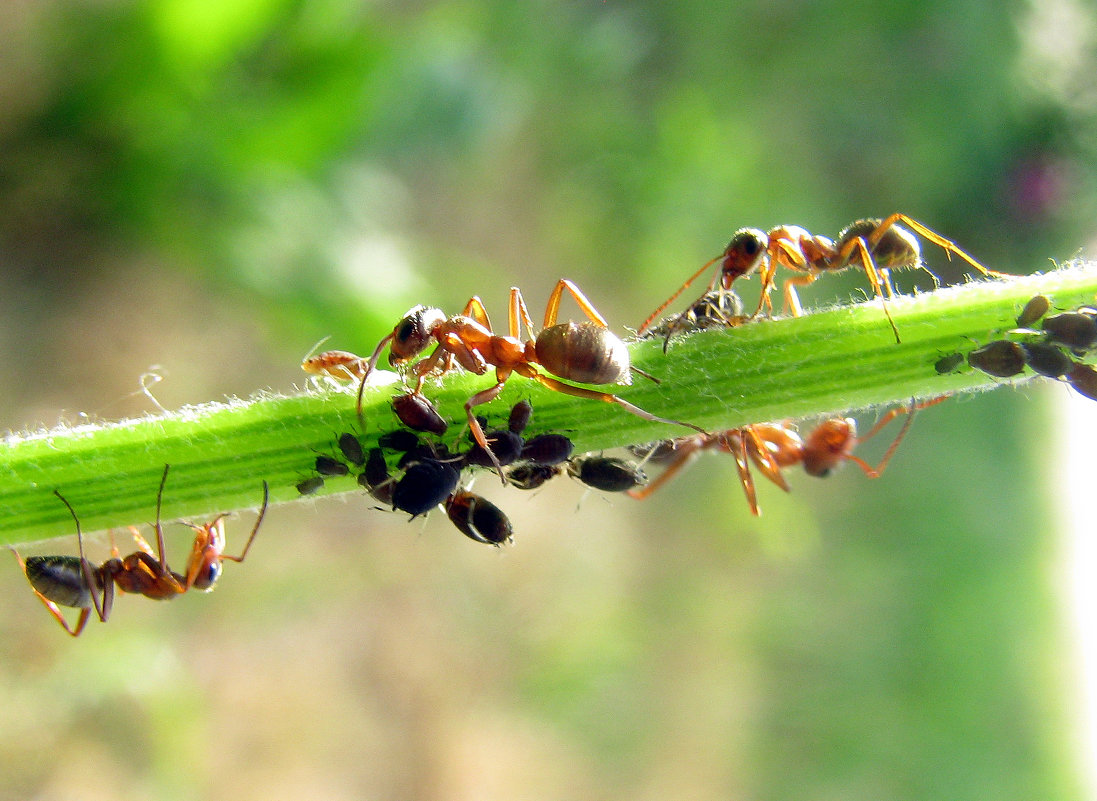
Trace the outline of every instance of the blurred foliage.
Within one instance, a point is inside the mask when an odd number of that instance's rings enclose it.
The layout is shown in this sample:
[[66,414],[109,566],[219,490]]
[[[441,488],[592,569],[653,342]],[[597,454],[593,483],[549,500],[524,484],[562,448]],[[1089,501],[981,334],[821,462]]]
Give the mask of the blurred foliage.
[[[414,302],[454,309],[475,293],[501,312],[508,285],[520,284],[534,308],[561,274],[576,280],[613,323],[635,325],[738,227],[794,223],[831,235],[854,218],[903,211],[944,233],[995,270],[1022,271],[1093,241],[1094,198],[1093,10],[1074,2],[996,4],[982,0],[863,3],[747,2],[725,11],[704,2],[263,0],[104,2],[10,4],[0,15],[0,374],[9,427],[118,393],[152,358],[169,360],[188,400],[261,386],[325,334],[335,347],[364,351]],[[5,797],[111,797],[408,797],[1077,798],[1049,565],[1056,542],[1033,448],[1050,421],[1025,417],[1009,395],[925,415],[886,477],[872,485],[855,475],[764,497],[765,519],[748,520],[729,465],[712,462],[642,508],[587,499],[577,516],[567,487],[528,501],[516,552],[499,562],[451,537],[408,555],[405,538],[355,537],[362,510],[328,513],[344,531],[276,509],[303,528],[271,536],[241,574],[265,579],[169,610],[135,602],[77,645],[62,640],[13,571],[3,574],[4,609],[17,608],[3,642]],[[804,292],[809,305],[865,287],[852,273]],[[961,269],[927,248],[934,271],[953,282]]]

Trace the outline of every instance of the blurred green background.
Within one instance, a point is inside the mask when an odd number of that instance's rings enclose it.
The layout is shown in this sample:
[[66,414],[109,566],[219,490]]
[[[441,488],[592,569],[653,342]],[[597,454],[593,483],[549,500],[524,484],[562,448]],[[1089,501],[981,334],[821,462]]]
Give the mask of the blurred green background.
[[[154,412],[138,377],[158,364],[157,398],[166,408],[302,382],[298,360],[323,335],[335,347],[366,352],[409,306],[421,302],[455,311],[474,293],[499,317],[509,285],[520,285],[536,311],[558,276],[574,278],[614,325],[636,325],[739,227],[794,223],[831,236],[852,219],[903,211],[944,233],[993,269],[1026,273],[1095,242],[1097,13],[1083,1],[746,2],[729,11],[704,2],[351,2],[347,0],[151,0],[147,2],[6,3],[0,13],[0,426],[15,429]],[[499,553],[465,540],[440,516],[408,524],[358,496],[274,508],[246,566],[229,565],[218,592],[162,605],[121,597],[111,621],[72,643],[48,617],[11,561],[0,578],[0,798],[651,799],[1075,799],[1089,796],[1079,740],[1081,691],[1067,609],[1057,427],[1051,406],[1067,389],[1029,386],[951,402],[923,412],[886,475],[874,482],[850,468],[823,483],[795,473],[791,495],[760,485],[763,518],[751,519],[730,460],[712,454],[646,503],[589,494],[566,480],[531,496],[480,484],[514,519],[517,543]],[[867,282],[851,271],[804,292],[808,306],[864,294]],[[960,269],[929,246],[925,256],[944,281],[961,281]],[[180,561],[190,537],[173,525],[169,547]],[[251,527],[247,513],[229,524],[230,545]],[[924,276],[900,274],[898,285],[909,292]]]

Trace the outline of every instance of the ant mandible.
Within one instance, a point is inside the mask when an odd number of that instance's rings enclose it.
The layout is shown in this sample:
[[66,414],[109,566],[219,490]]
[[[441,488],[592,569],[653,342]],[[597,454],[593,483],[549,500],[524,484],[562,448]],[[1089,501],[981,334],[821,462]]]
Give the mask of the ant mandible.
[[[751,469],[751,462],[769,480],[787,492],[790,488],[782,470],[800,463],[810,476],[825,477],[846,460],[858,465],[868,478],[879,478],[911,426],[915,412],[944,401],[948,396],[940,396],[889,410],[864,437],[857,437],[855,421],[851,418],[832,418],[822,421],[803,439],[789,425],[776,423],[754,424],[713,434],[697,435],[676,440],[671,460],[664,472],[645,487],[628,491],[631,498],[642,499],[647,498],[697,457],[701,451],[714,448],[732,455],[735,460],[740,480],[753,516],[761,515]],[[878,464],[873,466],[854,454],[852,449],[874,436],[899,414],[907,414],[907,419]]]
[[[683,426],[705,433],[699,426],[654,415],[611,393],[575,386],[560,379],[598,385],[631,383],[631,366],[627,347],[608,329],[608,323],[572,281],[561,278],[550,295],[541,332],[534,334],[532,321],[519,288],[511,287],[509,309],[509,336],[495,335],[481,299],[473,296],[460,315],[448,318],[440,309],[417,306],[410,310],[377,346],[369,360],[359,386],[357,410],[361,420],[363,395],[367,378],[374,369],[385,346],[391,343],[389,361],[393,365],[403,365],[436,343],[430,354],[411,367],[417,379],[412,395],[420,395],[427,375],[446,373],[457,365],[480,376],[495,367],[496,384],[473,395],[464,405],[474,439],[491,457],[492,463],[506,484],[500,465],[491,450],[483,430],[473,413],[473,408],[497,398],[512,372],[527,377],[552,391],[617,404],[633,414],[649,421]],[[571,295],[590,322],[556,324],[564,291]],[[520,325],[524,323],[529,339],[520,340]]]
[[[222,514],[208,525],[188,524],[197,532],[184,576],[175,572],[167,565],[161,519],[162,496],[170,465],[165,465],[157,496],[156,529],[158,553],[155,557],[149,545],[135,528],[129,528],[140,549],[121,559],[116,546],[112,548],[113,556],[97,568],[85,557],[80,522],[73,507],[58,490],[53,492],[68,509],[76,524],[79,556],[32,556],[25,559],[12,549],[35,594],[66,632],[75,638],[81,634],[93,609],[100,621],[107,622],[112,611],[115,589],[159,600],[168,600],[192,588],[205,591],[212,589],[220,575],[223,559],[243,563],[262,522],[269,502],[269,487],[263,481],[263,503],[248,541],[239,556],[224,555],[225,539]],[[81,609],[75,626],[71,627],[60,610],[61,606]]]
[[840,232],[836,240],[812,234],[801,226],[781,225],[766,232],[751,228],[740,229],[732,237],[724,252],[701,267],[639,327],[638,333],[642,333],[657,316],[713,264],[720,263],[720,268],[710,283],[709,292],[717,288],[729,289],[735,280],[758,270],[761,282],[761,296],[753,317],[760,313],[764,306],[771,306],[769,294],[775,284],[774,276],[779,265],[803,274],[786,279],[783,285],[786,306],[795,317],[803,313],[795,287],[813,283],[821,273],[840,271],[859,264],[864,269],[875,295],[881,298],[885,314],[898,342],[900,338],[886,301],[895,296],[889,272],[893,268],[924,266],[916,233],[942,248],[950,260],[954,253],[984,275],[990,277],[1006,277],[1003,273],[989,270],[952,242],[911,217],[897,212],[883,219],[872,218],[855,221]]

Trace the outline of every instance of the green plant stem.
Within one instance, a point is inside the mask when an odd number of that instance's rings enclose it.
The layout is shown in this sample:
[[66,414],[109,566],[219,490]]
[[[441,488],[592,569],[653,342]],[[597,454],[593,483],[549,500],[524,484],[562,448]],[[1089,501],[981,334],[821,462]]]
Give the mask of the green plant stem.
[[[966,367],[950,375],[938,375],[933,365],[940,357],[1000,338],[1031,295],[1045,293],[1059,310],[1092,303],[1097,292],[1097,271],[1091,264],[1010,280],[980,281],[916,296],[896,297],[889,306],[903,340],[897,345],[878,300],[820,311],[798,318],[759,321],[733,329],[697,333],[674,341],[664,356],[661,338],[631,343],[633,364],[661,379],[659,385],[639,377],[632,387],[619,387],[622,398],[653,413],[717,431],[755,422],[833,414],[1007,384]],[[299,498],[295,484],[311,475],[316,454],[338,454],[335,441],[342,431],[358,431],[369,448],[379,434],[397,427],[389,402],[392,386],[366,391],[363,427],[356,421],[354,387],[313,389],[291,396],[260,394],[249,400],[214,403],[159,416],[98,425],[90,424],[8,436],[0,460],[0,543],[21,543],[73,533],[70,514],[52,492],[58,488],[78,512],[85,531],[152,522],[159,477],[165,463],[172,465],[163,502],[163,519],[208,520],[218,513],[257,506],[263,480],[270,482],[272,504]],[[532,400],[535,418],[528,432],[566,431],[580,452],[690,434],[688,429],[643,420],[616,405],[566,396],[514,375],[499,399],[479,410],[495,425],[503,424],[511,404],[524,397]],[[426,391],[452,425],[447,440],[463,437],[463,402],[492,378],[457,372]],[[352,477],[328,479],[322,493],[360,491]]]

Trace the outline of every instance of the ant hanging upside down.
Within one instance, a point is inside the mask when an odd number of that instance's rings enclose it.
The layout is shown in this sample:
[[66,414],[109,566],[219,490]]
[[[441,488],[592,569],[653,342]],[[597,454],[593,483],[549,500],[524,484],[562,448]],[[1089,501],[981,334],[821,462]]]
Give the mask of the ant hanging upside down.
[[[490,455],[492,463],[506,484],[502,470],[472,409],[497,397],[513,372],[528,378],[556,392],[618,404],[629,412],[649,421],[683,426],[705,433],[699,426],[656,416],[611,393],[575,386],[560,379],[598,385],[631,383],[631,372],[642,372],[631,366],[628,350],[622,341],[609,331],[607,322],[573,282],[561,278],[550,295],[541,332],[534,334],[532,321],[519,288],[510,288],[509,335],[495,335],[483,304],[477,296],[470,299],[461,314],[449,318],[440,309],[416,306],[378,343],[360,379],[357,408],[361,420],[363,393],[369,374],[373,371],[385,346],[390,345],[389,364],[404,365],[433,345],[433,350],[410,368],[417,379],[412,394],[421,395],[423,382],[429,375],[442,375],[458,366],[481,376],[494,366],[496,383],[470,397],[464,405],[474,439]],[[590,322],[557,323],[560,304],[565,290],[573,297]],[[520,339],[520,324],[525,324],[529,339]]]
[[[96,568],[84,555],[82,530],[76,512],[58,490],[53,492],[68,509],[76,524],[79,556],[30,556],[25,559],[12,549],[35,594],[68,634],[74,637],[81,635],[93,609],[100,621],[106,622],[111,614],[116,584],[120,592],[142,595],[155,600],[169,600],[192,589],[207,591],[212,589],[220,576],[224,559],[240,563],[244,561],[266,513],[269,499],[269,488],[264,480],[262,506],[245,547],[238,557],[223,554],[226,542],[222,515],[205,525],[188,524],[196,533],[185,574],[174,572],[166,561],[161,512],[162,496],[170,465],[165,465],[157,496],[155,529],[157,538],[157,554],[153,555],[152,549],[135,528],[129,528],[140,549],[122,559],[116,547],[112,547],[112,557]],[[81,609],[76,624],[71,628],[60,610],[61,606]]]
[[[946,395],[888,410],[866,435],[858,438],[855,421],[851,418],[832,418],[821,421],[803,440],[794,428],[782,423],[752,424],[735,429],[673,440],[667,468],[647,486],[629,491],[630,497],[643,500],[661,487],[705,450],[714,449],[731,454],[735,460],[740,480],[753,516],[761,515],[751,469],[751,462],[769,480],[787,492],[790,488],[784,476],[784,469],[801,463],[808,474],[817,477],[826,477],[843,462],[853,462],[870,478],[879,478],[912,424],[915,412],[947,400]],[[873,437],[896,417],[907,414],[904,424],[878,464],[872,466],[853,453],[854,447]]]

